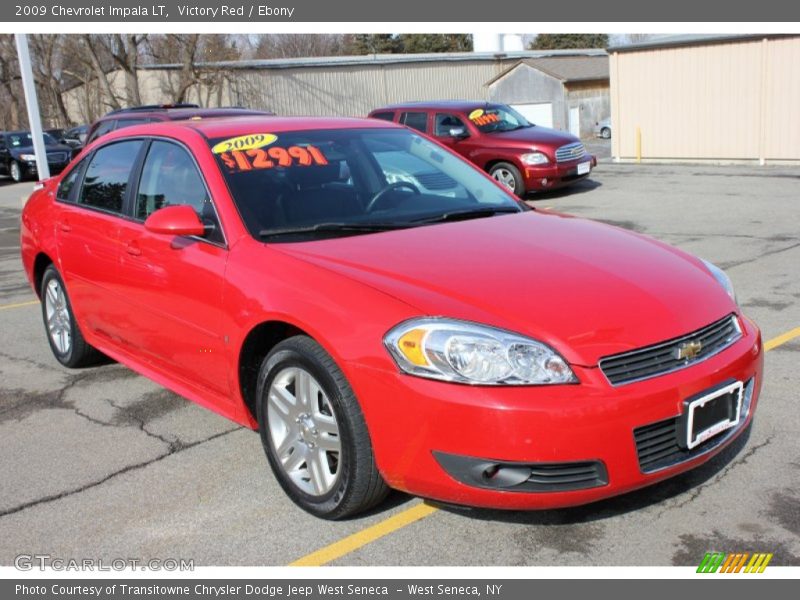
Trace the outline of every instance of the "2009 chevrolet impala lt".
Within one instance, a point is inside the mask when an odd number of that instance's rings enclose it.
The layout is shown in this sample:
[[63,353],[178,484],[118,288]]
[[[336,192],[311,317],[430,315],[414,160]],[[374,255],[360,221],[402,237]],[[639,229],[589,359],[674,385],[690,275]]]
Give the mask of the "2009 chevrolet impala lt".
[[88,147],[62,175],[40,184],[24,208],[21,233],[23,266],[40,299],[49,343],[57,360],[70,368],[88,365],[103,353],[199,404],[260,432],[269,463],[284,491],[302,508],[325,518],[343,517],[376,505],[391,487],[441,501],[486,507],[533,509],[583,504],[645,486],[701,465],[742,433],[752,419],[761,386],[762,352],[759,329],[739,310],[729,278],[714,265],[639,234],[586,220],[532,210],[487,175],[437,143],[403,127],[375,120],[244,117],[140,125],[109,134]]

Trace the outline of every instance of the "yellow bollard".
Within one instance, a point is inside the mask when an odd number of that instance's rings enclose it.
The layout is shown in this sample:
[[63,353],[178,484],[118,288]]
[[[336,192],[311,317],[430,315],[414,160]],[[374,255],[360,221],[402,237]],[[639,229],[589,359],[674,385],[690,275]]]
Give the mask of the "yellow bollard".
[[641,164],[641,129],[637,125],[636,132],[636,162]]

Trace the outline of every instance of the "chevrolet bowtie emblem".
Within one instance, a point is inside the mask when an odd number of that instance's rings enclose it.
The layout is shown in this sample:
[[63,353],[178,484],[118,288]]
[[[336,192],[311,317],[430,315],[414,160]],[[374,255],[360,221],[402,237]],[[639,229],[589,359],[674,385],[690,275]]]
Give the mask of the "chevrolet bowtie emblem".
[[694,358],[701,352],[703,345],[701,341],[692,341],[690,342],[685,342],[679,345],[675,351],[677,359],[682,360],[689,360]]

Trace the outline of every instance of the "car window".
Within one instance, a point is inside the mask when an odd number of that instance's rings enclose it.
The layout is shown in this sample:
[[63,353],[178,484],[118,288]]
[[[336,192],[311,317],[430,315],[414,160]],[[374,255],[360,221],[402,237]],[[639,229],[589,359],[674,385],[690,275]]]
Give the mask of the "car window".
[[177,144],[161,141],[153,141],[145,159],[139,183],[136,200],[135,215],[137,219],[144,220],[152,213],[167,206],[188,205],[193,207],[201,219],[214,225],[214,231],[205,238],[220,243],[224,241],[214,209],[206,187],[193,159],[187,151]]
[[423,112],[405,112],[401,114],[400,123],[424,133],[427,131],[427,113]]
[[111,212],[122,213],[124,200],[131,171],[143,142],[139,140],[131,140],[111,144],[98,149],[92,157],[85,174],[79,198],[78,203]]
[[467,129],[463,121],[455,115],[442,113],[437,113],[435,116],[435,124],[434,135],[441,137],[449,137],[451,128],[462,128]]
[[483,133],[491,133],[509,131],[533,126],[519,113],[510,107],[505,105],[491,105],[487,104],[470,112],[468,117],[477,128]]
[[82,170],[86,166],[87,158],[85,158],[77,165],[63,178],[58,187],[56,197],[62,201],[72,201],[71,193],[75,188],[75,184],[79,181]]
[[[347,231],[359,230],[377,223],[382,227],[411,226],[455,212],[467,211],[500,212],[524,210],[515,199],[468,162],[421,136],[405,129],[344,129],[289,132],[277,134],[263,133],[209,140],[210,146],[245,225],[255,238],[281,242],[312,238],[320,231],[311,229],[321,224],[330,233],[330,226],[352,225]],[[305,227],[304,237],[276,238],[274,231],[296,230]]]
[[151,122],[151,119],[147,118],[132,118],[128,119],[117,119],[115,130],[121,129],[127,127],[138,125],[146,124]]
[[[17,132],[8,134],[8,139],[11,147],[29,147],[33,145],[32,133],[28,132]],[[43,131],[43,140],[46,145],[52,145],[58,142],[49,134]]]
[[87,143],[91,142],[111,131],[114,130],[115,120],[111,120],[103,121],[97,127],[97,128],[91,136]]
[[372,117],[378,119],[388,121],[393,121],[394,117],[394,112],[389,111],[391,112],[378,112],[373,114]]

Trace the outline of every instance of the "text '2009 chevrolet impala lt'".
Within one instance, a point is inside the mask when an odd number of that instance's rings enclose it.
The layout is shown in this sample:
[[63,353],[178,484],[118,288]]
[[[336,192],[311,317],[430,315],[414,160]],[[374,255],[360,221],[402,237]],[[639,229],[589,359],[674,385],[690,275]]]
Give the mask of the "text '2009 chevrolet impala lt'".
[[437,143],[403,127],[374,120],[244,117],[154,124],[113,132],[88,147],[61,176],[43,182],[25,206],[22,221],[22,257],[28,278],[39,295],[49,343],[56,358],[69,368],[90,364],[100,352],[188,398],[260,433],[269,463],[284,491],[305,510],[325,518],[345,517],[378,504],[390,488],[441,501],[483,507],[534,509],[579,505],[639,488],[699,466],[739,436],[752,420],[762,381],[762,351],[759,329],[739,310],[729,278],[716,266],[645,236],[591,221],[532,210],[480,170]]

